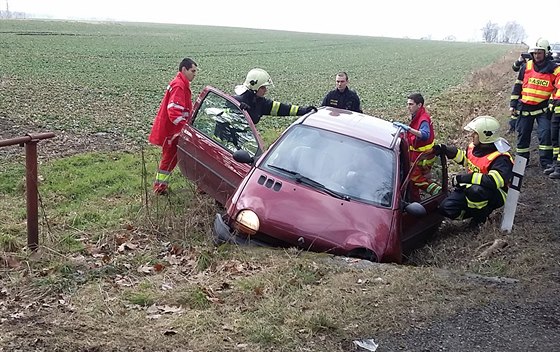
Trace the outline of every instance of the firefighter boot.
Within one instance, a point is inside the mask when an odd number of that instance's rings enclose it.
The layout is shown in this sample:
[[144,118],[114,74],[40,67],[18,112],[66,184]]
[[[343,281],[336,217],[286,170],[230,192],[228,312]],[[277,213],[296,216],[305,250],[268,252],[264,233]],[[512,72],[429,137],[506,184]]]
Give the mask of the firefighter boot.
[[549,173],[549,178],[554,179],[560,179],[560,164],[556,163],[556,166],[554,172],[553,171],[550,175]]
[[555,170],[558,164],[557,160],[554,160],[552,164],[547,167],[547,168],[543,170],[543,172],[545,175],[549,175],[555,172]]

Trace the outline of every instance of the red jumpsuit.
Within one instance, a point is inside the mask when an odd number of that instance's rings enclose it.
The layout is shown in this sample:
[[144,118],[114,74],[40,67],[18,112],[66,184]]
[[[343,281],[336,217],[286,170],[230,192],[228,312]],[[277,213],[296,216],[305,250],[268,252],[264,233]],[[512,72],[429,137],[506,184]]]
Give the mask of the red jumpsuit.
[[155,118],[149,138],[149,142],[162,147],[162,156],[156,176],[154,184],[154,191],[158,193],[165,193],[167,190],[169,177],[177,163],[177,149],[178,137],[180,132],[186,123],[192,112],[192,100],[189,80],[179,71],[177,75],[169,84],[163,98],[158,112]]

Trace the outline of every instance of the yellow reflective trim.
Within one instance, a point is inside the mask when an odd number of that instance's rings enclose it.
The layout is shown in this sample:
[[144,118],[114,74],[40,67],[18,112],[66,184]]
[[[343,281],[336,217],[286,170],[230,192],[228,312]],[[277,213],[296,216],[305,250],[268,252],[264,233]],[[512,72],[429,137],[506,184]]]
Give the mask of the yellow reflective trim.
[[530,148],[528,147],[526,148],[517,148],[517,153],[526,153],[530,151]]
[[453,159],[456,163],[462,163],[465,157],[465,152],[462,150],[458,149],[458,151],[456,155]]
[[538,149],[541,150],[542,150],[546,151],[554,149],[551,147],[553,146],[547,145],[539,145]]
[[488,200],[483,201],[479,202],[475,202],[468,199],[468,196],[467,199],[467,206],[472,209],[482,209],[488,205]]
[[522,80],[516,79],[515,84],[521,84],[524,82]]
[[507,198],[507,194],[504,190],[500,188],[499,191],[502,198],[504,205],[505,203]]
[[161,183],[167,184],[171,173],[166,171],[158,171],[156,175],[156,182]]
[[433,147],[435,143],[433,142],[429,144],[428,145],[417,148],[415,148],[412,146],[411,146],[408,148],[412,151],[422,152],[427,151],[433,148]]
[[504,187],[505,184],[503,179],[499,172],[496,170],[490,170],[488,174],[490,176],[494,179],[495,185],[496,183],[497,188],[501,188]]
[[475,185],[480,185],[481,183],[483,174],[476,172],[472,174],[472,176],[471,183]]
[[271,115],[273,116],[277,116],[280,106],[281,103],[274,101],[273,100],[271,111]]
[[292,116],[296,116],[299,108],[297,105],[292,105],[290,109],[289,115]]
[[435,183],[432,183],[428,186],[427,191],[428,193],[432,195],[434,195],[440,193],[442,189],[442,187]]
[[511,95],[510,98],[510,100],[518,100],[520,96],[518,95]]

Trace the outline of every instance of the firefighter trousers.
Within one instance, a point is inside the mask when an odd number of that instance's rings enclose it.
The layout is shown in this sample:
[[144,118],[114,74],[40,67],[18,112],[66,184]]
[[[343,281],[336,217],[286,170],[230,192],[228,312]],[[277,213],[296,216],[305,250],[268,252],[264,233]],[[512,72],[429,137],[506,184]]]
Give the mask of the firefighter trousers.
[[555,111],[551,119],[551,142],[553,150],[553,160],[555,160],[560,161],[560,143],[559,145],[560,139],[560,112],[556,113]]
[[439,212],[446,217],[455,220],[461,220],[471,218],[479,223],[485,222],[488,216],[495,210],[503,206],[505,202],[500,190],[485,187],[478,185],[472,185],[468,188],[462,187],[456,187],[443,202],[439,205]]
[[541,167],[545,168],[552,163],[552,153],[551,130],[551,121],[547,116],[546,112],[536,115],[524,115],[522,110],[518,118],[516,127],[518,135],[517,140],[517,149],[516,153],[529,159],[531,135],[535,120],[537,121],[537,131],[539,143],[538,149],[539,151],[539,159]]

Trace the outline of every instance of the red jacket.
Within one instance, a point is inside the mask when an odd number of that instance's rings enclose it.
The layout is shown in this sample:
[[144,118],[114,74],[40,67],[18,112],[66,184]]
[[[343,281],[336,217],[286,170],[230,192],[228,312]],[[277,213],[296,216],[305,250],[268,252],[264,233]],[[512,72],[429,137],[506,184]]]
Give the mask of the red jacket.
[[434,131],[433,126],[430,115],[427,112],[423,106],[416,111],[416,113],[409,126],[414,129],[419,130],[421,124],[425,121],[429,124],[430,134],[427,140],[423,141],[411,133],[406,134],[409,144],[411,161],[413,161],[423,152],[429,151],[433,148],[434,142]]
[[149,142],[156,145],[162,146],[166,139],[171,139],[174,135],[178,134],[186,123],[192,112],[193,107],[191,94],[190,83],[182,73],[179,71],[175,78],[169,84],[167,88],[154,121],[151,132],[149,136]]

